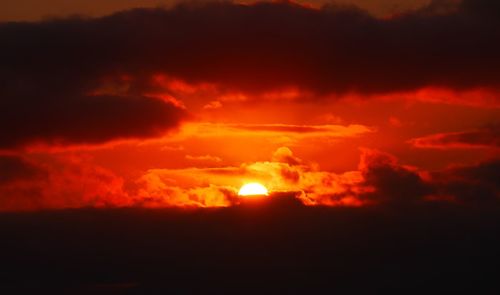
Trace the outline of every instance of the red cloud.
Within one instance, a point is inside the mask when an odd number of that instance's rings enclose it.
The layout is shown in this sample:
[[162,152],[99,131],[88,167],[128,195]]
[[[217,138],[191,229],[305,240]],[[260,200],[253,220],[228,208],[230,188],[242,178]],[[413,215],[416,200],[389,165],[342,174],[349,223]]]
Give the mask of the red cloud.
[[474,148],[500,148],[500,130],[499,126],[493,126],[486,128],[476,129],[458,132],[444,133],[435,134],[423,137],[412,139],[409,141],[414,147],[421,148],[450,149],[454,149],[459,148],[463,149]]
[[44,176],[45,174],[42,168],[37,165],[18,156],[10,155],[0,155],[0,185],[7,184],[12,182],[16,183],[20,181],[28,181],[39,178]]
[[[123,187],[124,181],[109,171],[88,162],[85,158],[69,157],[54,158],[49,161],[36,164],[32,163],[27,166],[30,162],[25,159],[19,158],[15,160],[18,171],[26,171],[18,174],[16,178],[9,172],[11,179],[0,184],[0,211],[11,210],[33,210],[90,207],[108,207],[129,206],[133,205],[133,201]],[[0,160],[0,168],[13,167],[12,163],[6,166],[5,161]]]
[[280,148],[274,155],[274,161],[249,163],[236,167],[211,168],[155,169],[148,171],[137,179],[126,180],[101,167],[94,165],[85,158],[68,157],[37,163],[20,158],[0,158],[0,168],[9,168],[13,172],[2,178],[0,184],[0,210],[28,210],[85,207],[226,207],[238,204],[237,191],[242,184],[256,181],[265,185],[271,192],[271,198],[280,194],[295,195],[304,205],[353,206],[395,204],[409,204],[437,200],[471,203],[497,202],[500,197],[498,182],[499,160],[494,160],[471,166],[462,166],[433,172],[423,171],[399,164],[395,157],[375,150],[363,149],[358,170],[339,173],[320,170],[317,165],[304,162],[293,155],[288,148]]

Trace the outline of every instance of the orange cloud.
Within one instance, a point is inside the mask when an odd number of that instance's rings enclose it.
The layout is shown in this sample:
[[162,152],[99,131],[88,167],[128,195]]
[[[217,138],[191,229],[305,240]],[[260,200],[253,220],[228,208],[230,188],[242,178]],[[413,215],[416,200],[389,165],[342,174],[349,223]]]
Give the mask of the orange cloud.
[[226,207],[232,205],[237,198],[237,191],[231,187],[225,187],[212,184],[201,187],[194,186],[189,188],[169,185],[167,180],[163,179],[161,175],[153,172],[150,172],[138,179],[137,184],[140,188],[136,191],[137,200],[136,205],[147,207]]
[[192,161],[202,161],[217,162],[221,162],[222,160],[221,158],[216,156],[206,155],[198,156],[186,155],[185,158]]
[[318,164],[307,162],[298,158],[287,147],[281,147],[272,155],[272,161],[259,161],[233,166],[213,168],[150,169],[138,177],[127,180],[93,163],[90,158],[71,156],[59,157],[35,162],[11,156],[0,158],[0,168],[10,167],[13,172],[6,179],[0,172],[0,210],[5,211],[95,207],[146,207],[150,208],[169,207],[225,207],[240,204],[237,192],[242,185],[249,182],[260,182],[269,189],[271,198],[283,195],[294,196],[306,206],[359,206],[390,203],[397,204],[409,204],[428,201],[478,202],[499,200],[500,190],[497,184],[499,161],[494,160],[471,166],[463,166],[435,172],[420,171],[414,167],[399,164],[394,156],[371,149],[362,149],[358,170],[339,173],[321,170]]
[[212,101],[205,105],[203,108],[208,110],[221,108],[223,106],[221,102],[217,100],[213,101]]
[[361,136],[365,134],[375,132],[374,128],[358,124],[345,125],[304,125],[282,124],[238,124],[216,123],[185,123],[182,127],[178,135],[170,136],[171,140],[178,140],[191,137],[251,137],[284,138],[295,139],[318,138],[348,138]]
[[[286,147],[281,147],[273,155],[273,161],[268,161],[249,163],[245,163],[237,167],[209,168],[163,169],[156,169],[150,170],[139,180],[140,184],[145,184],[140,193],[142,199],[150,199],[150,198],[163,200],[164,204],[174,204],[179,201],[182,206],[198,204],[202,206],[214,205],[225,206],[235,203],[234,195],[244,183],[253,182],[259,182],[266,186],[271,192],[298,192],[299,199],[309,205],[360,205],[364,203],[360,200],[356,199],[356,195],[365,189],[357,187],[363,180],[359,170],[340,174],[320,170],[315,163],[307,164],[297,157]],[[210,199],[208,203],[204,202],[205,198]],[[197,196],[196,192],[203,193]]]

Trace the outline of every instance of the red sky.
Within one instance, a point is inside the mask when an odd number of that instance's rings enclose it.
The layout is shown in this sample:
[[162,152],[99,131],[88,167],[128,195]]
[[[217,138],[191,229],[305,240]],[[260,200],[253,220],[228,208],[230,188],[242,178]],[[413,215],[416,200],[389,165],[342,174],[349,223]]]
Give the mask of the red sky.
[[[131,8],[156,6],[160,1],[104,1],[90,5],[87,1],[75,1],[69,6],[60,1],[26,1],[8,3],[0,16],[0,37],[7,42],[0,49],[0,105],[0,211],[97,206],[134,206],[157,207],[182,206],[230,206],[238,203],[237,190],[246,182],[259,181],[273,192],[293,194],[307,205],[361,206],[389,202],[486,202],[499,199],[500,114],[499,83],[500,22],[490,11],[498,11],[499,5],[487,0],[475,1],[409,1],[395,8],[396,1],[350,1],[362,8],[281,3],[171,5],[167,8],[120,11]],[[65,18],[72,13],[89,14],[88,18]],[[38,21],[48,14],[64,18]]]

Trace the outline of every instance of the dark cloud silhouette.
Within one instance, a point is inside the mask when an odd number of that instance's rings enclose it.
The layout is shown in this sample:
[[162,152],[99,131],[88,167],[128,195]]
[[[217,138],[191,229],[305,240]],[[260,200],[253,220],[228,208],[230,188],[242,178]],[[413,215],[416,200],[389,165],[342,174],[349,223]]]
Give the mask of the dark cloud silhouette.
[[43,176],[46,174],[43,168],[32,163],[26,160],[21,157],[12,155],[0,155],[0,185],[7,184],[13,182],[27,180],[32,180]]
[[0,148],[10,148],[35,143],[44,143],[60,145],[69,144],[103,143],[114,139],[141,138],[161,135],[169,129],[176,127],[186,115],[185,111],[158,99],[149,97],[113,96],[82,96],[78,94],[66,93],[56,97],[47,98],[34,93],[27,96],[20,96],[15,99],[0,102],[2,115],[0,119]]
[[359,168],[364,178],[362,187],[368,188],[368,191],[362,191],[358,194],[358,198],[374,201],[379,204],[415,204],[419,202],[434,200],[443,200],[462,203],[483,205],[500,202],[500,159],[494,159],[473,165],[463,165],[432,172],[424,171],[419,171],[414,168],[399,164],[394,156],[374,150],[365,149],[362,154]]
[[130,90],[122,91],[113,86],[117,80],[125,82],[126,76],[106,78],[120,54],[117,46],[115,56],[105,48],[112,41],[106,42],[105,37],[92,31],[96,21],[68,20],[37,23],[8,23],[0,24],[0,36],[9,45],[0,50],[4,66],[0,71],[0,148],[11,148],[33,143],[65,144],[100,143],[115,139],[156,136],[177,125],[186,115],[184,110],[169,102]]
[[356,91],[367,94],[403,91],[435,86],[457,89],[478,87],[496,89],[500,80],[500,62],[497,57],[500,50],[500,21],[494,17],[499,11],[495,1],[475,1],[467,0],[446,13],[438,13],[435,3],[424,9],[385,20],[377,19],[358,9],[330,6],[317,10],[289,3],[260,3],[252,5],[221,3],[182,5],[172,9],[137,9],[95,19],[66,19],[29,23],[0,23],[0,38],[4,41],[0,51],[2,66],[0,70],[0,147],[6,148],[39,141],[53,143],[97,143],[119,138],[154,136],[176,125],[183,116],[184,111],[173,105],[145,95],[161,87],[154,83],[154,75],[161,74],[182,79],[189,83],[213,83],[221,91],[264,93],[292,87],[315,93],[341,93]]
[[433,148],[442,149],[465,148],[500,148],[500,125],[494,125],[489,127],[459,132],[443,133],[435,134],[423,137],[413,139],[409,141],[412,145],[418,148]]
[[214,84],[222,91],[261,93],[292,87],[315,93],[342,93],[356,91],[367,94],[404,91],[433,86],[461,89],[478,87],[496,89],[500,80],[500,25],[498,4],[494,1],[478,1],[466,0],[454,10],[442,14],[432,7],[384,20],[375,18],[360,10],[330,6],[320,9],[312,9],[288,3],[263,3],[252,5],[219,3],[179,6],[170,10],[142,9],[123,12],[106,17],[93,19],[67,19],[30,23],[1,23],[0,28],[1,48],[0,89],[1,147],[10,147],[38,141],[72,143],[102,142],[116,138],[153,136],[176,125],[184,112],[173,105],[145,96],[149,91],[158,90],[153,78],[156,74],[169,75],[193,84],[204,82]]
[[472,166],[459,168],[455,168],[454,171],[459,175],[466,178],[470,179],[474,181],[480,181],[488,184],[497,189],[500,189],[500,185],[499,181],[500,177],[500,159],[496,159],[489,161],[480,163],[476,165]]
[[373,191],[363,193],[359,196],[376,202],[387,203],[410,203],[418,201],[422,201],[424,197],[432,193],[433,190],[430,184],[425,182],[416,171],[398,164],[396,158],[388,154],[373,150],[364,149],[363,151],[359,167],[364,177],[364,181],[363,185],[373,189]]
[[475,165],[467,166],[460,166],[447,169],[433,174],[434,185],[438,194],[445,196],[450,196],[460,202],[478,203],[489,202],[498,202],[500,199],[500,159],[493,159],[493,160],[482,162]]

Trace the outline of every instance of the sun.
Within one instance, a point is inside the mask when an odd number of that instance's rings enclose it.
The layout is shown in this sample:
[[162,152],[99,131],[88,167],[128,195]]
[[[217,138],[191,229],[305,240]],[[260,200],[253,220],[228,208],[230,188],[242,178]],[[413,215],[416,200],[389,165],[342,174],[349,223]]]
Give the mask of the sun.
[[247,183],[241,187],[238,193],[239,196],[260,196],[264,195],[266,196],[268,195],[268,191],[266,187],[259,183]]

